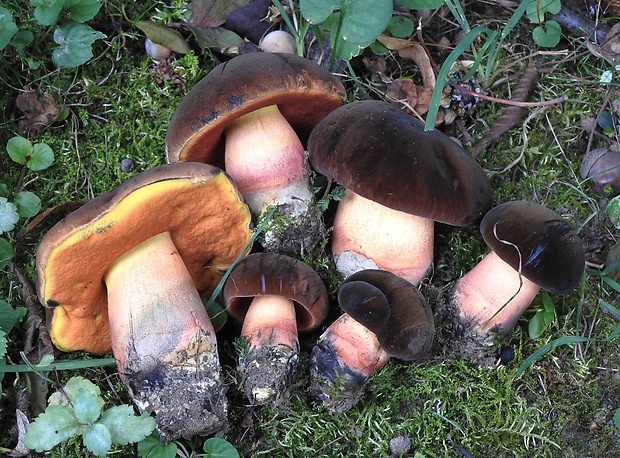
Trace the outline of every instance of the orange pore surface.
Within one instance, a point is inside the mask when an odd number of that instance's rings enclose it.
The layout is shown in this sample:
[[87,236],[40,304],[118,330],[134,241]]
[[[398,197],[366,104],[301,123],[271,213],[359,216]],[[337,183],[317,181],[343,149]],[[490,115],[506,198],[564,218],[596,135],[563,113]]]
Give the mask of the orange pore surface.
[[42,259],[37,259],[39,298],[45,306],[54,307],[50,328],[50,334],[55,345],[63,351],[84,350],[98,354],[111,352],[107,310],[107,293],[103,278],[110,264],[122,254],[155,235],[168,231],[200,294],[210,294],[220,280],[223,273],[244,248],[251,236],[249,211],[225,174],[220,173],[209,179],[171,179],[148,184],[129,193],[113,205],[104,208],[100,216],[87,224],[72,225],[71,215],[56,226],[67,235],[52,234],[55,245],[47,249]]

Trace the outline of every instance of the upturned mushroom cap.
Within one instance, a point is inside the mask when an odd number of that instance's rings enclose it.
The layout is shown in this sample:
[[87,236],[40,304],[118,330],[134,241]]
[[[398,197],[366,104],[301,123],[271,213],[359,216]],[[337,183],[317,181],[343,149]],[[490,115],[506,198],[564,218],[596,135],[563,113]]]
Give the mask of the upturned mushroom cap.
[[498,205],[488,212],[481,222],[480,229],[485,241],[499,257],[517,271],[520,269],[523,276],[553,294],[567,294],[577,286],[584,272],[585,266],[585,254],[581,240],[567,222],[551,209],[529,201],[513,201]]
[[128,180],[116,188],[90,201],[55,225],[42,240],[37,253],[37,290],[40,301],[48,310],[48,325],[52,339],[58,348],[65,351],[84,350],[95,353],[111,352],[107,307],[107,294],[103,278],[109,266],[123,254],[151,237],[168,231],[199,292],[208,295],[215,287],[228,267],[243,250],[251,237],[250,214],[235,186],[226,174],[214,166],[196,163],[169,164],[148,170]]
[[478,163],[458,144],[437,130],[426,132],[423,123],[387,102],[370,100],[350,103],[335,110],[325,117],[312,132],[308,141],[309,160],[312,167],[318,172],[360,195],[390,208],[455,226],[464,226],[477,222],[491,206],[491,188],[485,173]]
[[218,165],[223,164],[223,148],[222,135],[227,125],[243,115],[266,106],[277,105],[280,111],[300,137],[303,143],[317,123],[328,113],[344,103],[346,91],[338,78],[313,61],[291,54],[261,53],[251,53],[238,56],[214,68],[187,94],[176,110],[169,125],[166,137],[166,149],[169,162],[184,161],[206,162]]
[[326,319],[329,309],[329,299],[327,290],[321,278],[310,266],[303,262],[282,254],[272,253],[255,253],[247,256],[234,268],[223,289],[223,301],[226,309],[238,322],[243,322],[247,311],[254,297],[261,296],[281,296],[293,301],[296,307],[297,329],[302,332],[314,330]]
[[383,350],[390,356],[405,360],[415,360],[424,356],[431,350],[434,334],[434,320],[427,301],[414,285],[390,272],[376,269],[368,269],[350,275],[342,284],[338,293],[338,301],[344,311],[375,334]]

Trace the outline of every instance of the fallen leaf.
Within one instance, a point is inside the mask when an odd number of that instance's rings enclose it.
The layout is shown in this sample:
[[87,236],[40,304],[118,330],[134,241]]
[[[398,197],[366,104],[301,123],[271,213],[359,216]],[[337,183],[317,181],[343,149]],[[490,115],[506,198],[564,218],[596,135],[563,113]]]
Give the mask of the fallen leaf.
[[164,46],[180,54],[185,54],[190,52],[191,48],[183,36],[177,31],[151,21],[139,21],[134,25],[144,32],[147,37],[154,43]]
[[24,444],[24,437],[26,433],[29,421],[25,413],[18,409],[16,409],[16,421],[18,433],[17,444],[8,456],[15,457],[22,457],[27,455],[31,452],[29,448]]
[[59,109],[51,93],[47,91],[40,100],[35,91],[30,91],[19,94],[16,99],[16,105],[18,109],[25,113],[26,117],[18,122],[18,128],[19,132],[31,138],[36,138],[44,128],[52,124],[57,118],[59,114]]
[[199,46],[204,49],[205,48],[218,52],[233,54],[237,54],[237,48],[243,44],[244,40],[237,34],[227,29],[220,27],[204,27],[193,24],[188,24],[195,36]]
[[250,2],[250,0],[193,0],[191,4],[192,13],[191,22],[196,25],[204,27],[217,27],[223,24],[230,13],[244,6]]

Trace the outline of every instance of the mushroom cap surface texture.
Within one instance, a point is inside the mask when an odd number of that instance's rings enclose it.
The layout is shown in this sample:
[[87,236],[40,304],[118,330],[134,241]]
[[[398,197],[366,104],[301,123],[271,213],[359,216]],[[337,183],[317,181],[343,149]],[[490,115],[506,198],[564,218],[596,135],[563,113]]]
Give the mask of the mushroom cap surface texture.
[[577,286],[584,272],[585,266],[585,254],[582,242],[570,225],[552,210],[536,203],[527,201],[511,201],[496,206],[487,213],[480,224],[480,230],[485,241],[500,258],[514,269],[521,272],[523,276],[553,294],[567,294]]
[[169,162],[184,161],[204,162],[219,165],[223,164],[223,134],[226,127],[234,120],[245,114],[267,106],[276,105],[304,143],[317,122],[345,102],[345,89],[338,78],[314,61],[290,54],[266,53],[252,53],[237,56],[217,66],[192,88],[177,107],[168,128],[166,138],[166,149]]
[[326,319],[329,309],[329,298],[327,290],[320,276],[307,264],[288,256],[276,253],[254,253],[243,258],[232,271],[223,288],[223,301],[226,309],[238,322],[243,322],[247,311],[254,297],[269,295],[285,297],[295,302],[298,331],[305,332],[316,329]]
[[375,334],[380,345],[388,355],[405,360],[416,360],[422,358],[429,352],[433,342],[434,332],[434,319],[426,299],[413,284],[390,272],[376,269],[367,269],[352,274],[343,282],[338,292],[338,300],[341,308],[353,318]]
[[112,190],[88,202],[55,225],[43,238],[37,253],[37,290],[40,301],[48,310],[48,325],[52,339],[58,348],[65,351],[84,350],[98,354],[111,352],[106,288],[103,278],[109,266],[121,255],[153,236],[168,231],[200,294],[210,294],[228,267],[245,248],[252,235],[250,212],[229,176],[216,167],[199,163],[180,163],[161,166],[138,174]]
[[318,172],[360,195],[387,207],[454,226],[464,226],[475,223],[490,209],[492,196],[489,181],[483,169],[464,149],[446,135],[437,130],[425,132],[423,123],[387,102],[368,100],[350,103],[335,110],[325,117],[312,132],[308,141],[309,160],[312,167]]

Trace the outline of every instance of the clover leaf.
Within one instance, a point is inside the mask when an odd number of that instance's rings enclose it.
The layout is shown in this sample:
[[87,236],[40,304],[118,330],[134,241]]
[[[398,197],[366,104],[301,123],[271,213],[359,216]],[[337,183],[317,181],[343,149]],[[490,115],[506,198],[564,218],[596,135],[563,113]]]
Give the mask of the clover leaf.
[[4,197],[0,197],[0,234],[12,231],[19,219],[18,209],[14,204],[10,202]]
[[92,45],[94,41],[106,37],[103,33],[96,31],[86,24],[74,22],[68,22],[56,29],[54,33],[54,41],[60,46],[52,52],[52,60],[59,68],[74,68],[86,62],[93,56]]
[[6,8],[0,6],[0,50],[3,50],[9,43],[13,37],[18,31],[18,28],[10,11]]

